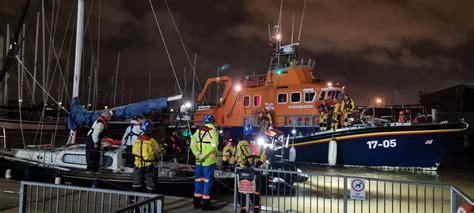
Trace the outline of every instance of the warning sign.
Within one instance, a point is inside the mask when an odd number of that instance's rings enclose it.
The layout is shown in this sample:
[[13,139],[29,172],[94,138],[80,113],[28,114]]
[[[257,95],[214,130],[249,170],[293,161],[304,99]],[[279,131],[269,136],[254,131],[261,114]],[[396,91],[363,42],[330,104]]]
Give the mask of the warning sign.
[[239,186],[239,192],[243,194],[252,193],[256,192],[255,191],[255,185],[253,181],[245,180],[240,180],[239,183],[238,188]]
[[365,179],[360,179],[356,178],[351,180],[351,191],[350,195],[351,199],[358,200],[365,200]]

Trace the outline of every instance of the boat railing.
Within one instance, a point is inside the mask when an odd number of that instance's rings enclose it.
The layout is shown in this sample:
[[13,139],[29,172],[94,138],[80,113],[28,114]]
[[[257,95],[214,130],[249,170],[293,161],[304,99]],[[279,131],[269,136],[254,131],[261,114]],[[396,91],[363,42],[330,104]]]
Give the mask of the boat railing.
[[244,78],[244,87],[256,87],[265,85],[266,78],[266,74],[258,74],[254,75],[246,75]]
[[95,188],[64,185],[34,182],[22,181],[20,187],[19,212],[96,212],[163,212],[164,206],[164,195],[156,194]]
[[315,60],[309,59],[306,61],[303,60],[305,59],[300,59],[302,60],[297,61],[293,64],[294,63],[290,63],[290,67],[297,66],[303,67],[307,67],[314,68],[316,64],[316,61]]
[[386,179],[343,175],[329,175],[316,172],[308,173],[276,169],[255,169],[251,171],[237,168],[234,187],[234,211],[238,208],[250,211],[258,207],[261,211],[282,212],[370,212],[470,212],[468,211],[459,211],[460,207],[471,208],[474,204],[473,199],[454,186],[437,183]]
[[0,126],[1,132],[0,139],[2,140],[3,146],[2,146],[5,150],[6,148],[6,131],[4,127],[2,126]]

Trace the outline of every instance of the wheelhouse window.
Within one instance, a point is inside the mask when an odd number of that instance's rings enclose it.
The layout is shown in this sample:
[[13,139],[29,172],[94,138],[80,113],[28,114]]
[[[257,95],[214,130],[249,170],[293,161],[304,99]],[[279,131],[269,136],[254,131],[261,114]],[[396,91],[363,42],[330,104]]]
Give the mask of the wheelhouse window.
[[256,107],[260,107],[261,105],[261,97],[260,95],[256,95],[255,97],[254,95],[253,106]]
[[287,93],[280,93],[278,94],[277,95],[277,101],[279,104],[283,104],[287,103],[287,95],[288,97]]
[[315,91],[311,89],[312,90],[305,90],[304,93],[304,100],[306,103],[313,102],[315,98],[316,94],[316,92]]
[[301,93],[299,92],[295,92],[291,93],[291,102],[294,103],[300,103],[301,101]]
[[243,100],[244,107],[250,107],[250,96],[245,96],[244,95]]
[[341,91],[337,91],[336,94],[336,99],[342,98],[342,94]]
[[329,91],[327,96],[326,99],[331,100],[335,98],[335,91]]
[[321,91],[319,98],[319,100],[323,100],[326,94],[326,91]]

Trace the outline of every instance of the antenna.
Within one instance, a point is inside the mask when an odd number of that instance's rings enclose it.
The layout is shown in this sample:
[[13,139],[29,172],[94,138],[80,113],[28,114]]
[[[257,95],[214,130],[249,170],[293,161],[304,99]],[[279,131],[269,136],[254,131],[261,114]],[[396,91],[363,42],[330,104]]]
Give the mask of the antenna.
[[305,14],[306,5],[307,1],[305,0],[304,1],[304,3],[302,15],[300,23],[300,27],[298,37],[298,42],[300,42],[301,38],[302,27]]
[[278,33],[281,33],[282,25],[281,19],[282,15],[283,1],[285,0],[281,0],[279,15],[278,22]]
[[291,37],[291,44],[293,44],[294,30],[294,24],[295,16],[293,13],[292,18],[292,22]]
[[268,24],[268,32],[269,40],[271,40],[271,35],[270,24]]

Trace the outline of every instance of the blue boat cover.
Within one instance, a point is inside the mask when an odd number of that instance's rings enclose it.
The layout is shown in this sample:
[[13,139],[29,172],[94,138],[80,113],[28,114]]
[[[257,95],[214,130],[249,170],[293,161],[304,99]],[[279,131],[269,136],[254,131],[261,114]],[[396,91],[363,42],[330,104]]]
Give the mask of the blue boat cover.
[[82,126],[92,126],[93,123],[102,112],[107,111],[113,111],[113,120],[124,120],[139,115],[145,114],[168,107],[167,98],[159,98],[131,104],[110,109],[97,111],[88,111],[82,106],[77,98],[73,98],[71,105],[71,110],[67,120],[67,125],[68,129],[72,130],[76,130]]

